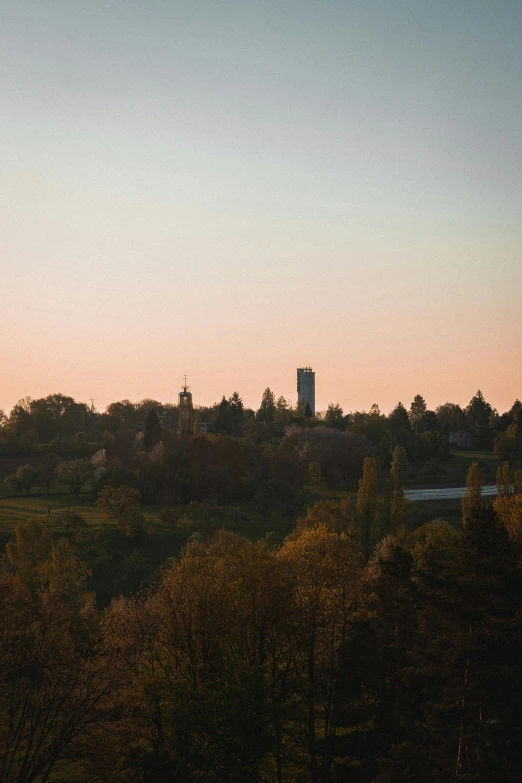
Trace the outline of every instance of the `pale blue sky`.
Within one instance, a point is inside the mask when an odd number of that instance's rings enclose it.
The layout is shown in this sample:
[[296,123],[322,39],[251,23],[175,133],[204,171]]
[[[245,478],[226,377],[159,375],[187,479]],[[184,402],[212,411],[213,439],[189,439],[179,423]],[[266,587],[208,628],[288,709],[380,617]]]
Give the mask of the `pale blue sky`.
[[522,394],[522,362],[512,360],[520,341],[522,280],[521,246],[522,6],[519,2],[361,2],[95,2],[9,1],[0,16],[1,181],[2,363],[8,376],[0,394],[0,407],[10,407],[18,397],[61,391],[86,400],[93,393],[101,405],[120,397],[174,399],[184,371],[189,374],[197,400],[208,403],[236,388],[254,405],[266,384],[295,400],[294,367],[309,362],[317,371],[318,407],[337,400],[347,409],[379,403],[385,409],[420,392],[434,405],[449,399],[466,403],[478,386],[500,408]]

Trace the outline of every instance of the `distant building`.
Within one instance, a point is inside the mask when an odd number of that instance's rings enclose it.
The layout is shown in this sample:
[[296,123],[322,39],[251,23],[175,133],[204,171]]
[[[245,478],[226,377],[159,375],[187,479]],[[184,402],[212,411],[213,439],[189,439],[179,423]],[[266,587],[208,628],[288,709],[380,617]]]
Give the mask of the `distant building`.
[[473,441],[472,435],[464,429],[460,429],[456,431],[451,433],[450,432],[448,438],[449,444],[458,446],[464,448],[471,448]]
[[312,371],[311,367],[297,368],[297,382],[298,404],[300,409],[305,410],[308,403],[312,416],[315,416],[315,372]]
[[181,435],[190,435],[194,433],[196,416],[192,400],[192,395],[186,382],[186,375],[185,377],[185,381],[178,398],[179,410],[179,420],[178,433]]

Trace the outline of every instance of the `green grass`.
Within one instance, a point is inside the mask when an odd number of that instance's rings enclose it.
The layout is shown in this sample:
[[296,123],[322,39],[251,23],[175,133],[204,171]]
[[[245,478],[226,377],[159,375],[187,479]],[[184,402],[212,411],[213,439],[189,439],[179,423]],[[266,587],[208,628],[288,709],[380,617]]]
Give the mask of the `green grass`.
[[[0,535],[4,540],[12,534],[17,523],[32,518],[38,518],[53,533],[63,532],[63,528],[58,524],[57,516],[66,508],[82,516],[89,526],[99,527],[106,522],[101,512],[88,495],[81,495],[79,500],[73,495],[54,493],[48,495],[31,495],[27,497],[5,496],[5,491],[0,499]],[[295,522],[279,510],[263,511],[254,503],[241,505],[241,513],[236,525],[235,512],[236,504],[219,507],[213,523],[214,527],[224,527],[254,540],[272,533],[274,542],[281,542],[294,526]],[[149,534],[169,537],[173,535],[180,540],[180,548],[192,532],[205,532],[208,527],[196,517],[190,527],[180,531],[162,522],[159,515],[161,505],[142,505],[140,509],[146,518],[146,529]],[[193,517],[190,506],[178,508],[181,517]]]
[[[52,494],[48,495],[31,495],[27,497],[6,497],[0,498],[0,532],[4,533],[12,531],[17,522],[26,520],[30,518],[39,518],[52,530],[60,530],[54,522],[58,514],[66,508],[81,515],[89,525],[100,526],[104,521],[103,516],[97,506],[93,504],[91,500],[81,496],[78,500],[74,495],[60,494]],[[142,510],[149,524],[159,524],[158,514],[159,506],[142,506]]]
[[[32,518],[40,518],[43,524],[53,533],[63,533],[57,521],[58,514],[66,508],[82,516],[89,526],[99,527],[106,522],[89,493],[82,494],[79,499],[62,491],[55,490],[49,494],[32,494],[27,497],[13,495],[12,491],[0,485],[0,536],[4,543],[12,534],[17,523]],[[236,503],[218,507],[211,523],[212,527],[223,527],[254,540],[270,534],[274,543],[280,543],[295,527],[295,516],[291,519],[279,508],[263,512],[255,503],[241,504],[240,517],[236,523]],[[191,506],[178,507],[180,516],[193,518],[193,524],[183,529],[177,529],[162,522],[159,515],[161,505],[144,505],[140,507],[146,519],[146,531],[159,540],[169,540],[169,550],[176,539],[178,549],[182,547],[192,532],[208,532],[209,526],[192,512]],[[441,501],[405,502],[405,523],[407,528],[412,530],[426,522],[441,518],[453,524],[460,523],[461,509],[461,500],[439,500]],[[472,461],[479,461],[485,468],[486,482],[494,480],[496,468],[499,463],[490,452],[455,451],[455,458],[447,464],[448,468],[440,484],[465,481],[467,470]],[[352,505],[355,506],[355,493],[341,492],[332,493],[326,489],[314,488],[317,499],[352,497]]]

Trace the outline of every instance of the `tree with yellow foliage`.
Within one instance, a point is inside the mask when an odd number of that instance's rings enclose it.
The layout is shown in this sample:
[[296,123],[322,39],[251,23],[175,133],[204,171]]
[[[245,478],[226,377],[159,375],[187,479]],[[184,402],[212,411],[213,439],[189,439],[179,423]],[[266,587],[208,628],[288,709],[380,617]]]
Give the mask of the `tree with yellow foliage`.
[[462,523],[465,528],[468,520],[479,512],[483,505],[482,498],[482,491],[484,483],[484,470],[477,462],[473,462],[468,471],[466,484],[467,488],[466,492],[462,500]]
[[388,476],[385,487],[383,510],[382,535],[384,537],[391,535],[395,536],[400,535],[404,528],[404,494],[398,473],[393,467]]
[[297,520],[297,529],[299,533],[306,528],[312,528],[321,524],[325,525],[329,531],[339,533],[354,534],[353,517],[350,498],[345,498],[339,501],[333,500],[328,500],[318,501],[308,508],[305,517],[301,518]]
[[516,470],[512,478],[510,475],[508,462],[503,462],[505,463],[497,469],[497,489],[498,493],[493,505],[501,521],[507,530],[511,540],[517,543],[518,545],[522,544],[522,470]]
[[36,519],[29,519],[28,521],[17,523],[15,530],[15,540],[10,542],[6,546],[6,555],[11,570],[23,586],[32,592],[36,591],[39,581],[39,568],[49,555],[51,551],[52,543],[50,532]]
[[511,493],[511,480],[509,468],[509,463],[506,461],[497,468],[496,476],[497,494],[498,497],[508,497]]
[[[291,580],[292,594],[287,622],[290,650],[298,680],[302,684],[306,717],[309,763],[312,783],[318,783],[324,773],[328,777],[332,762],[335,731],[334,708],[338,653],[346,635],[349,612],[355,596],[355,583],[359,572],[357,567],[358,553],[349,537],[343,533],[339,534],[329,531],[324,524],[303,530],[295,540],[287,539],[277,554]],[[321,758],[317,745],[319,732],[324,738]]]
[[369,560],[372,545],[375,541],[376,535],[377,499],[378,477],[378,464],[375,458],[367,457],[364,459],[363,476],[359,482],[359,487],[357,495],[356,509],[360,528],[361,539],[363,551],[364,563]]

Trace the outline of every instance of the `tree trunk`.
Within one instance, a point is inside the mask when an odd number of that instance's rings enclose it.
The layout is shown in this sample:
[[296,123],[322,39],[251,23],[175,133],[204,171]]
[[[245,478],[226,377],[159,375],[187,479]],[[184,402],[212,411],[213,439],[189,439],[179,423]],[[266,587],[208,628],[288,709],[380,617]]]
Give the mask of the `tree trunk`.
[[310,760],[311,776],[312,783],[319,783],[319,771],[317,767],[316,742],[315,717],[315,703],[314,699],[315,683],[315,667],[314,663],[315,641],[315,634],[312,634],[308,655],[308,691],[307,695],[308,717],[308,740]]
[[461,714],[460,725],[458,749],[457,754],[455,778],[456,782],[459,779],[462,766],[463,737],[464,735],[464,712],[466,705],[466,694],[468,677],[469,665],[470,661],[468,657],[466,662],[463,687],[462,697],[460,701]]

